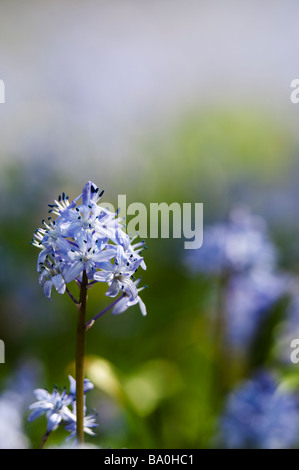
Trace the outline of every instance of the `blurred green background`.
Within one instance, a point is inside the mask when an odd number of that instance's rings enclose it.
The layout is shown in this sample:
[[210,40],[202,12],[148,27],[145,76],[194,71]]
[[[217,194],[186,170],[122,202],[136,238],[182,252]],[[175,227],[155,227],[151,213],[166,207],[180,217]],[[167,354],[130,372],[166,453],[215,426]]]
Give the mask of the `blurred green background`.
[[[68,386],[67,373],[74,373],[76,310],[67,297],[53,293],[53,303],[47,300],[38,284],[36,265],[38,251],[30,245],[33,232],[47,215],[47,206],[64,190],[71,198],[78,195],[86,181],[91,180],[105,190],[105,200],[117,205],[117,194],[126,194],[128,204],[138,201],[148,205],[152,202],[204,202],[204,225],[223,219],[235,203],[245,203],[265,218],[280,254],[280,265],[294,273],[298,270],[298,131],[299,108],[291,104],[289,84],[297,72],[292,54],[299,42],[296,17],[299,7],[296,2],[237,2],[169,1],[140,2],[136,1],[6,1],[0,0],[0,77],[6,84],[6,103],[0,106],[0,196],[1,200],[0,249],[0,337],[6,344],[6,364],[0,364],[0,390],[4,391],[22,365],[27,364],[37,372],[37,387]],[[150,287],[142,294],[149,314],[144,319],[136,306],[119,316],[106,314],[87,334],[87,376],[97,385],[88,398],[88,408],[98,412],[97,437],[87,440],[102,447],[123,448],[205,448],[211,446],[224,396],[215,384],[214,341],[210,323],[218,292],[214,283],[200,276],[191,277],[184,264],[184,240],[147,239],[145,256],[147,268],[142,280]],[[97,286],[89,294],[88,312],[91,317],[109,304],[103,287]],[[37,446],[45,428],[43,418],[29,425],[24,412],[24,429],[33,447]],[[271,344],[262,361],[280,368],[271,357]],[[60,442],[64,433],[58,431],[50,443]],[[240,371],[229,386],[246,373]],[[296,366],[292,366],[291,373],[296,375]]]

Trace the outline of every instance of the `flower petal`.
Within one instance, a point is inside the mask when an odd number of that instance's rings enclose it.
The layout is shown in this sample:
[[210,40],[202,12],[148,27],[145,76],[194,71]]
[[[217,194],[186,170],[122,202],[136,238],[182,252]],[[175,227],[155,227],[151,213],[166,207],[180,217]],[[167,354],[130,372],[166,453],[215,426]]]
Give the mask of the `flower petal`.
[[37,408],[35,409],[34,410],[30,415],[29,414],[28,421],[31,422],[39,417],[44,414],[45,414],[46,410],[45,409]]
[[51,296],[52,284],[51,280],[46,280],[43,287],[44,293],[46,297],[50,300],[51,300]]
[[52,281],[52,283],[55,288],[59,294],[64,294],[64,293],[66,289],[66,285],[64,280],[61,274],[57,274],[59,275],[53,276]]
[[37,400],[49,400],[50,396],[49,392],[47,390],[38,388],[34,390],[34,395],[36,396]]
[[147,312],[146,307],[144,303],[140,297],[139,298],[139,305],[142,315],[145,316],[147,315]]
[[84,268],[84,263],[80,261],[77,261],[70,265],[65,267],[64,272],[64,278],[66,283],[68,283],[77,278],[83,270]]
[[56,430],[60,423],[62,419],[61,415],[55,412],[51,412],[47,417],[48,418],[47,431],[48,432],[55,430]]
[[116,314],[114,315],[120,314],[127,310],[128,308],[127,301],[129,300],[125,297],[123,297],[115,306],[112,311],[112,314]]
[[113,297],[117,296],[117,293],[118,295],[120,289],[120,285],[119,281],[114,279],[111,283],[109,287],[109,288],[105,294],[106,296]]

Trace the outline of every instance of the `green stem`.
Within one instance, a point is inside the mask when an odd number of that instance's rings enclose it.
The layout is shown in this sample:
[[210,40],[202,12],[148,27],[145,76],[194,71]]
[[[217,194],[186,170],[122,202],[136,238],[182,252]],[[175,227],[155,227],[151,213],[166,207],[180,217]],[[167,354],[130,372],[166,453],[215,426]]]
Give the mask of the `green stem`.
[[80,296],[78,310],[77,336],[76,353],[76,401],[77,439],[80,444],[84,442],[84,373],[85,349],[85,333],[86,329],[85,325],[86,313],[87,289],[88,279],[85,270],[83,273],[80,291]]
[[219,360],[225,350],[226,346],[225,341],[226,314],[226,292],[228,281],[228,275],[222,275],[219,281],[218,292],[218,297],[216,314],[215,325],[215,340],[216,356]]
[[215,400],[214,406],[220,406],[224,395],[229,390],[230,374],[230,357],[228,349],[228,345],[226,339],[226,305],[227,287],[229,279],[228,274],[223,274],[219,280],[218,291],[218,297],[216,309],[216,314],[214,328],[214,379],[212,384]]

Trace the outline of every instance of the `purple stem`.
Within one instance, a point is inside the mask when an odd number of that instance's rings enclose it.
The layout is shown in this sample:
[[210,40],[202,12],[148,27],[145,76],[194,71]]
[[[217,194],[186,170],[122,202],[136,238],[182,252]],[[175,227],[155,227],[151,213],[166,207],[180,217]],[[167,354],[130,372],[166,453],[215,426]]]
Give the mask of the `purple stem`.
[[125,297],[125,294],[123,294],[111,304],[108,306],[94,317],[86,323],[86,329],[89,329],[93,324],[96,320],[113,307],[123,298]]
[[91,288],[92,286],[98,282],[99,281],[94,280],[90,282],[89,282],[87,286],[87,289]]

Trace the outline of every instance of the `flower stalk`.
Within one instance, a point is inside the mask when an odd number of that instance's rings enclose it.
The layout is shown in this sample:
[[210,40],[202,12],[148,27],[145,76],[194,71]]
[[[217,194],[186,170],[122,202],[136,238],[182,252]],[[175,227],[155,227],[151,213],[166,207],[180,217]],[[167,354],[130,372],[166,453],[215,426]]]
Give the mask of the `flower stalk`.
[[[89,180],[85,185],[81,194],[72,201],[63,193],[50,206],[48,222],[43,221],[43,228],[36,229],[32,243],[41,250],[37,262],[37,270],[39,274],[39,283],[43,288],[45,296],[50,300],[53,287],[60,294],[66,293],[78,309],[76,348],[76,380],[71,379],[71,390],[68,395],[65,390],[61,395],[56,389],[51,395],[45,389],[36,389],[35,394],[38,400],[30,406],[33,411],[27,420],[31,421],[45,413],[47,417],[47,431],[42,441],[42,447],[45,443],[49,432],[57,429],[61,423],[66,424],[66,428],[72,438],[76,437],[79,444],[84,443],[84,433],[94,435],[92,428],[96,426],[94,414],[86,415],[85,394],[90,388],[89,381],[84,381],[85,345],[85,333],[104,313],[113,308],[112,314],[120,314],[138,302],[142,315],[146,316],[146,308],[138,293],[145,287],[137,288],[141,278],[135,280],[134,276],[139,266],[145,271],[146,266],[140,253],[144,248],[144,241],[132,245],[133,239],[125,232],[117,211],[113,213],[98,204],[104,192]],[[100,282],[109,284],[106,296],[116,298],[110,305],[86,323],[87,291]],[[68,286],[73,280],[78,285],[80,292],[78,301],[73,295]],[[67,407],[72,404],[73,412]]]
[[85,354],[85,334],[86,328],[85,324],[86,314],[87,288],[88,280],[85,269],[83,272],[80,293],[80,297],[78,309],[77,337],[76,352],[76,408],[77,430],[77,438],[78,442],[83,443],[84,441],[84,376]]
[[49,437],[51,433],[51,431],[47,431],[43,436],[39,446],[38,448],[41,449],[43,448]]

